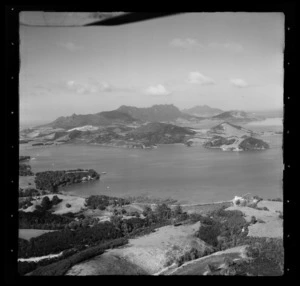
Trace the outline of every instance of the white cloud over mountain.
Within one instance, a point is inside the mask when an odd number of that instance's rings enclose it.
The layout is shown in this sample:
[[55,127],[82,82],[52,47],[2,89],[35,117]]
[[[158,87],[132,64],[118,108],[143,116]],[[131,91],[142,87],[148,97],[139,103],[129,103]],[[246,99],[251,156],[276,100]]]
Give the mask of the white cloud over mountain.
[[155,86],[151,86],[146,89],[146,93],[152,95],[168,95],[172,93],[166,89],[162,84],[159,84]]

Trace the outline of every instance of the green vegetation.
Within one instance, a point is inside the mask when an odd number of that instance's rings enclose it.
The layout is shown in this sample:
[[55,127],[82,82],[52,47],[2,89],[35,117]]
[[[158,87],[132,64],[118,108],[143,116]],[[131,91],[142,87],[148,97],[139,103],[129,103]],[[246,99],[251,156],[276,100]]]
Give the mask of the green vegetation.
[[32,198],[30,197],[28,197],[24,199],[19,201],[19,209],[23,208],[24,209],[25,209],[33,205],[31,201],[32,201]]
[[59,231],[49,232],[37,237],[32,238],[29,242],[27,240],[19,239],[18,256],[24,258],[36,256],[41,256],[50,254],[54,253],[58,253],[64,250],[76,247],[80,247],[86,245],[92,246],[108,240],[119,238],[123,236],[121,230],[115,228],[113,224],[109,222],[104,222],[96,225],[92,227],[87,226],[83,226],[73,231],[67,228]]
[[235,141],[235,139],[228,139],[221,136],[214,136],[214,137],[203,145],[205,147],[219,147],[223,145],[229,145],[234,143]]
[[40,195],[40,193],[37,189],[33,188],[27,188],[25,189],[19,188],[19,197],[30,197]]
[[196,133],[188,128],[180,127],[175,125],[163,123],[155,122],[153,123],[149,123],[146,125],[138,128],[133,131],[128,133],[125,137],[126,140],[133,138],[134,141],[139,141],[147,145],[163,144],[184,143],[186,135],[193,135]]
[[89,170],[78,169],[76,170],[50,171],[40,172],[36,173],[35,181],[36,185],[36,188],[42,190],[48,190],[52,192],[57,192],[59,187],[73,184],[82,182],[83,178],[88,178],[89,175],[91,179],[95,180],[100,178],[100,175],[95,171],[91,169]]
[[31,176],[35,174],[31,171],[31,166],[27,164],[21,163],[19,165],[19,176]]
[[170,198],[160,198],[150,197],[145,195],[141,195],[139,196],[126,196],[125,199],[129,201],[131,203],[139,203],[156,204],[163,204],[161,203],[169,204],[173,204],[177,203],[177,200]]
[[245,139],[239,144],[239,147],[245,151],[259,149],[268,149],[269,147],[269,145],[265,142],[259,139],[253,137],[249,137]]
[[87,208],[96,209],[105,210],[106,207],[110,205],[115,206],[122,206],[130,203],[129,200],[123,198],[111,197],[103,195],[92,195],[86,199],[85,206],[89,207]]
[[237,246],[243,238],[247,236],[249,223],[246,222],[241,211],[226,211],[222,208],[211,213],[206,217],[200,218],[201,225],[198,234],[199,238],[215,248],[217,250],[224,250],[231,247]]
[[30,156],[24,156],[20,155],[19,158],[19,162],[24,161],[30,160]]
[[260,238],[246,237],[243,242],[243,244],[248,244],[247,251],[247,255],[250,259],[239,261],[241,262],[237,263],[233,262],[226,270],[224,275],[229,274],[248,276],[279,276],[283,275],[284,271],[284,255],[283,240],[278,238]]
[[282,198],[276,198],[272,199],[268,199],[268,201],[272,201],[283,202]]
[[[72,266],[95,256],[102,254],[106,249],[118,247],[126,244],[129,241],[125,238],[118,238],[84,250],[76,249],[65,251],[61,257],[36,263],[34,262],[18,262],[18,270],[20,275],[24,275],[29,272],[33,271],[30,275],[39,276],[61,276],[65,274]],[[74,252],[78,252],[74,254]]]
[[19,211],[19,228],[24,229],[30,229],[28,228],[37,229],[48,229],[53,230],[62,229],[66,227],[74,218],[75,217],[73,213],[71,213],[60,215],[53,214],[49,212],[45,211],[39,211],[38,210],[31,212],[27,212]]

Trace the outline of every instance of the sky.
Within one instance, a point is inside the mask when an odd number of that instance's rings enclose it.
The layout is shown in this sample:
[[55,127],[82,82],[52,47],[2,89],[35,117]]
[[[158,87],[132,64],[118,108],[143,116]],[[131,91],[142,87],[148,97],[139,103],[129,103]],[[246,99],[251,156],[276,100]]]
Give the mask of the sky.
[[68,116],[74,114],[87,114],[116,109],[122,105],[148,107],[157,104],[173,104],[180,109],[188,108],[198,105],[207,105],[225,110],[243,110],[247,111],[283,108],[283,63],[284,41],[284,14],[280,13],[188,13],[118,26],[74,27],[38,27],[20,26],[20,57],[21,63],[19,79],[20,123],[41,122],[50,122],[61,116]]

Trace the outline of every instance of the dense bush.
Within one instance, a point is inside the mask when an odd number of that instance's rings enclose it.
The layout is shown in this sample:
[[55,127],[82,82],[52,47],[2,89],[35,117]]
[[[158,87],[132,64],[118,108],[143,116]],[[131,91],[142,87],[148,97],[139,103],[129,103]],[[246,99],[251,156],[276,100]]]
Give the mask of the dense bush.
[[20,163],[19,166],[19,176],[33,176],[34,174],[31,170],[31,166],[27,164]]
[[27,188],[25,189],[19,188],[19,197],[29,197],[36,196],[40,195],[40,193],[37,189],[33,188]]
[[[32,272],[31,275],[36,276],[61,276],[65,274],[72,266],[88,259],[101,254],[108,248],[113,248],[121,246],[129,242],[126,238],[118,238],[84,250],[74,254],[65,258],[65,256],[59,258],[59,261],[54,263],[47,261],[30,267],[38,268]],[[43,266],[43,264],[48,264],[51,263],[50,265]],[[23,271],[25,275],[27,272]]]
[[272,201],[283,202],[282,198],[277,198],[273,199],[269,199],[267,200]]
[[64,186],[82,182],[82,178],[90,176],[93,179],[99,179],[100,175],[95,171],[91,169],[90,170],[76,169],[78,170],[56,171],[50,171],[40,172],[36,173],[35,181],[37,189],[44,190],[48,190],[52,192],[57,192],[59,186]]
[[244,218],[242,212],[237,210],[235,211],[225,211],[223,207],[221,209],[211,212],[208,217],[204,217],[200,218],[201,225],[198,233],[198,237],[207,243],[220,250],[223,250],[227,248],[236,246],[242,238],[243,239],[247,234],[248,232],[248,224]]
[[114,197],[111,197],[103,195],[92,195],[86,199],[85,205],[90,208],[93,209],[98,209],[103,210],[108,206],[112,205],[113,206],[122,206],[130,203],[127,199]]
[[233,264],[230,268],[234,269],[237,275],[267,276],[276,276],[283,275],[284,269],[284,255],[283,240],[278,238],[261,238],[245,237],[243,243],[244,244],[248,244],[247,251],[247,256],[253,259],[244,261],[239,264]]
[[19,211],[19,228],[24,229],[32,228],[35,229],[61,229],[65,227],[67,225],[74,219],[74,215],[72,213],[70,214],[66,214],[60,215],[52,214],[46,211],[42,212],[41,211],[27,212]]
[[59,197],[55,195],[55,196],[52,197],[52,200],[50,200],[48,196],[44,196],[40,205],[36,205],[36,210],[42,212],[44,212],[51,209],[54,205],[56,205],[61,202],[62,202],[62,199],[59,199]]
[[74,231],[68,229],[64,229],[59,231],[49,232],[37,237],[32,238],[29,242],[23,239],[19,239],[19,249],[18,256],[23,258],[35,256],[40,256],[47,255],[53,253],[58,253],[62,251],[67,249],[84,245],[89,245],[89,246],[109,240],[117,238],[122,237],[122,233],[120,229],[115,228],[113,224],[109,222],[103,222],[105,223],[98,224],[93,227],[87,228],[79,228]]
[[145,195],[142,195],[138,196],[126,196],[126,200],[127,200],[131,203],[141,203],[156,204],[160,204],[164,203],[168,205],[169,204],[173,204],[177,203],[177,200],[170,198],[160,198],[152,197]]
[[19,209],[23,208],[24,209],[25,209],[33,205],[31,201],[33,199],[30,197],[26,197],[28,198],[21,200],[23,201],[19,201]]
[[164,203],[160,204],[157,204],[157,205],[154,212],[157,217],[159,220],[170,219],[172,215],[172,212],[170,208]]
[[217,247],[218,243],[218,237],[221,233],[221,228],[220,224],[216,221],[213,224],[209,225],[202,225],[199,230],[198,235],[199,238],[210,245]]

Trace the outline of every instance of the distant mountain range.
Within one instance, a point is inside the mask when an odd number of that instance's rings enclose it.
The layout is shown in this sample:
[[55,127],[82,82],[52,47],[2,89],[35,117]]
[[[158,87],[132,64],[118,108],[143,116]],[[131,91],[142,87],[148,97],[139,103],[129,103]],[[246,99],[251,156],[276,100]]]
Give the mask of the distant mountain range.
[[134,123],[157,122],[175,122],[176,120],[199,121],[203,119],[203,118],[191,115],[181,112],[178,108],[171,104],[172,105],[153,105],[152,107],[144,108],[140,108],[131,106],[127,106],[123,105],[116,110],[110,111],[105,111],[98,113],[94,114],[80,115],[74,114],[70,116],[57,118],[56,120],[48,124],[42,125],[42,127],[46,127],[59,128],[69,129],[87,125],[98,126],[107,126],[113,124],[127,124]]
[[175,106],[172,104],[168,104],[164,105],[153,105],[152,107],[144,108],[139,108],[131,106],[127,106],[123,105],[118,109],[117,110],[125,113],[133,117],[142,121],[149,122],[174,122],[179,119],[190,120],[194,121],[195,120],[202,120],[203,118],[195,116],[190,115],[182,112]]
[[106,111],[94,114],[80,115],[74,114],[70,116],[57,118],[56,120],[48,124],[42,125],[44,127],[60,128],[69,129],[87,125],[98,126],[105,126],[120,123],[129,124],[134,122],[138,120],[134,118],[129,115],[129,114],[122,112],[118,110],[114,110],[112,111]]
[[182,112],[185,113],[196,116],[205,117],[209,117],[217,115],[225,111],[222,110],[217,108],[214,108],[210,107],[207,105],[200,105],[202,106],[197,106],[187,109],[183,109]]

